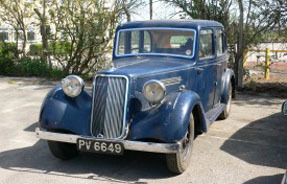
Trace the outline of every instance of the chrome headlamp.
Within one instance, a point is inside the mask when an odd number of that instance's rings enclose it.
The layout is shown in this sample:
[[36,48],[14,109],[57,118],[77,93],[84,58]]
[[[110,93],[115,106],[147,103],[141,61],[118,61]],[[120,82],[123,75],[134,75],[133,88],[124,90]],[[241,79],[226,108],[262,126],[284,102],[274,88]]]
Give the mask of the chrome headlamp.
[[82,78],[78,76],[74,75],[70,75],[68,76],[62,80],[62,88],[65,94],[70,97],[77,97],[82,91],[84,87],[84,82]]
[[155,104],[160,103],[164,98],[166,93],[166,89],[164,84],[161,82],[157,80],[151,80],[147,82],[146,82],[143,88],[143,92],[144,96],[150,103]]

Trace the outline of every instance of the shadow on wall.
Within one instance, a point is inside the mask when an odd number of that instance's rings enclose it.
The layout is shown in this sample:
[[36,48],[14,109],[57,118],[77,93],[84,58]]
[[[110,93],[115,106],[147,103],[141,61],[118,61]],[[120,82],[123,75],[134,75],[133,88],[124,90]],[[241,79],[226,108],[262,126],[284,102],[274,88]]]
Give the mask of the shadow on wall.
[[267,117],[263,118],[252,122],[238,131],[234,134],[227,140],[223,144],[220,149],[234,156],[251,164],[280,168],[285,169],[287,168],[287,117],[282,115],[281,113],[277,113]]
[[[52,156],[48,149],[47,142],[43,140],[40,140],[32,146],[3,152],[0,153],[0,167],[5,169],[12,170],[19,172],[39,173],[56,176],[62,176],[83,179],[91,179],[97,181],[101,181],[123,183],[144,183],[139,181],[142,178],[167,178],[173,176],[166,167],[164,155],[139,152],[135,152],[127,151],[123,156],[101,155],[82,153],[79,156],[72,160],[64,161],[59,160]],[[28,131],[31,131],[28,126]]]

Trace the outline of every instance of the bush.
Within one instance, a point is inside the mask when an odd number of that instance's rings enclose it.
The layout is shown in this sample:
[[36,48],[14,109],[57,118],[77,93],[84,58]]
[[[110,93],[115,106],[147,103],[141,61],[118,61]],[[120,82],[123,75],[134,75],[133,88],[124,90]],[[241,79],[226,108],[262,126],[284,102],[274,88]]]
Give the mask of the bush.
[[17,62],[16,67],[16,68],[20,76],[39,76],[43,77],[47,75],[49,72],[49,68],[47,64],[38,59],[22,58]]
[[71,43],[69,42],[52,42],[54,43],[49,43],[49,52],[56,55],[65,55],[70,53],[71,47]]
[[1,58],[0,56],[0,75],[15,76],[27,76],[25,77],[32,76],[43,77],[56,78],[60,78],[64,77],[64,72],[58,69],[50,69],[48,65],[44,62],[38,59],[24,58],[19,59],[21,60],[13,61],[12,59],[6,58]]
[[17,51],[17,48],[15,43],[10,43],[0,42],[0,57],[3,58],[10,58],[10,59],[14,58]]
[[0,57],[0,75],[15,76],[16,76],[17,72],[15,67],[15,63],[12,60],[12,59],[4,57]]
[[[53,55],[65,55],[69,53],[70,53],[71,43],[69,42],[51,42],[53,43],[49,43],[48,48],[50,54]],[[42,51],[42,44],[31,44],[29,50],[29,55],[34,56],[40,56]]]
[[29,53],[28,54],[32,56],[40,56],[42,51],[42,44],[31,44],[29,48]]

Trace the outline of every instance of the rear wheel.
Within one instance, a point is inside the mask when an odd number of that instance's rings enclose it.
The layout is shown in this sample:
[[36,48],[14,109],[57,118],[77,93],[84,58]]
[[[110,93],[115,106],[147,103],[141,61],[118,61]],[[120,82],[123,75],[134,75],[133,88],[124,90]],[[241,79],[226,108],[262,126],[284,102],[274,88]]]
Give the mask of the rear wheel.
[[226,105],[223,111],[219,116],[220,117],[218,118],[223,120],[228,118],[230,114],[231,110],[232,94],[232,86],[230,82],[228,90],[228,100]]
[[76,148],[76,144],[72,144],[59,142],[53,141],[48,141],[48,145],[51,152],[54,156],[62,160],[68,160],[73,158],[78,155],[79,152],[78,151]]
[[183,173],[188,167],[190,163],[194,137],[194,119],[193,114],[191,114],[190,119],[188,130],[182,142],[182,150],[175,154],[167,154],[166,157],[167,162],[167,166],[170,171],[174,173],[179,174]]

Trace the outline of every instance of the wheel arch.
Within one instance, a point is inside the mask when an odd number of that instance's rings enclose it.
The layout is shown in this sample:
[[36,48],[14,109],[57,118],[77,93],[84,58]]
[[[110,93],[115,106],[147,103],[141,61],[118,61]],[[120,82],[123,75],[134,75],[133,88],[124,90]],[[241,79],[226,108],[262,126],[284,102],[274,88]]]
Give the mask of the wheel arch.
[[142,115],[137,115],[131,124],[129,131],[128,139],[135,140],[137,139],[150,138],[159,140],[163,142],[177,142],[183,138],[187,130],[191,113],[194,115],[196,127],[199,132],[206,132],[209,125],[207,120],[205,118],[204,111],[201,102],[200,97],[193,91],[186,90],[182,92],[176,92],[167,96],[164,103],[158,108],[151,109],[149,112],[142,113]]
[[230,84],[231,84],[232,88],[232,98],[235,98],[235,76],[233,70],[229,69],[227,69],[223,77],[223,88],[221,98],[221,102],[223,103],[227,103],[228,101],[228,92]]

